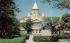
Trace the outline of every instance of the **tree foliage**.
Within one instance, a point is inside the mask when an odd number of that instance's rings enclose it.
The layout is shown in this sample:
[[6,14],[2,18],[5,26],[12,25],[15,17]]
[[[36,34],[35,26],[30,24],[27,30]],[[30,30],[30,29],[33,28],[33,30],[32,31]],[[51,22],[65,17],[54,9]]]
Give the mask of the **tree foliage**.
[[27,29],[28,34],[32,29],[32,25],[33,23],[30,18],[25,21],[27,22],[22,23],[22,25],[25,29],[26,31]]
[[10,38],[17,34],[19,34],[19,30],[18,27],[19,25],[18,24],[18,20],[14,17],[16,17],[15,13],[16,9],[15,2],[14,4],[13,0],[0,0],[0,38]]
[[52,33],[56,33],[59,32],[59,35],[61,31],[69,31],[70,29],[70,14],[64,14],[64,16],[63,14],[61,18],[57,17],[48,17],[44,19],[44,22],[48,24],[49,26],[50,28],[51,26],[52,32]]
[[48,24],[48,25],[51,29],[53,31],[57,30],[55,29],[55,25],[56,25],[60,18],[58,17],[48,17],[44,19],[44,22]]
[[66,8],[70,9],[70,0],[44,0],[42,1],[46,3],[47,1],[49,4],[53,2],[54,2],[54,5],[52,5],[58,8]]
[[59,21],[59,17],[46,17],[48,18],[44,18],[44,22],[49,24],[50,25],[57,23]]
[[69,30],[70,26],[70,14],[64,14],[62,17],[63,23],[64,21],[65,28],[68,28]]

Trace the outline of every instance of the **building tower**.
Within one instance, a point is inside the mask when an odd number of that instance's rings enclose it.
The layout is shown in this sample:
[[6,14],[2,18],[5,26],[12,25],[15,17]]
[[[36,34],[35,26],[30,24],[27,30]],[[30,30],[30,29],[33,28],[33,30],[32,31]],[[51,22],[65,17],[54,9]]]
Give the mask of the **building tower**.
[[36,20],[42,21],[42,17],[39,12],[39,9],[36,2],[35,2],[32,8],[31,16],[29,17],[33,20],[31,21],[38,19]]
[[43,19],[42,20],[42,15],[40,15],[39,10],[39,9],[36,2],[35,2],[32,8],[32,12],[30,14],[31,21],[33,22],[32,31],[31,33],[35,35],[39,34],[37,35],[39,35],[42,27],[42,23]]

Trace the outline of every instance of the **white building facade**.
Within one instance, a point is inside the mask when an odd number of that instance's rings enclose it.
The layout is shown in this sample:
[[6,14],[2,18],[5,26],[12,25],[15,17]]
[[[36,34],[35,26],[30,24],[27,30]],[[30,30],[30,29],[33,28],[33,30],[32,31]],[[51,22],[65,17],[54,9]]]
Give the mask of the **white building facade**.
[[44,17],[44,13],[40,13],[39,10],[39,9],[36,2],[35,2],[33,6],[32,7],[32,12],[27,14],[29,15],[26,16],[26,19],[25,17],[23,21],[23,19],[20,20],[21,23],[24,22],[24,20],[29,18],[30,18],[33,23],[32,27],[32,31],[31,34],[34,35],[42,35],[43,36],[44,35],[51,36],[51,31],[46,29],[47,30],[43,30],[42,27]]

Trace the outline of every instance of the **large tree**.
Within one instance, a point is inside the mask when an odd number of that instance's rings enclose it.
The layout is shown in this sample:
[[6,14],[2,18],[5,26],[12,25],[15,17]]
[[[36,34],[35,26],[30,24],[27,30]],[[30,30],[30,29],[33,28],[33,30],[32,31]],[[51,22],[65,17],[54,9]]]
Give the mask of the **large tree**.
[[48,18],[44,18],[44,22],[47,23],[47,24],[52,31],[52,33],[56,31],[57,29],[55,27],[57,23],[58,25],[58,23],[60,19],[59,17],[46,17]]
[[0,38],[10,38],[15,35],[19,33],[19,27],[18,29],[19,24],[18,26],[18,20],[16,18],[15,11],[17,10],[14,2],[12,1],[14,0],[0,0]]

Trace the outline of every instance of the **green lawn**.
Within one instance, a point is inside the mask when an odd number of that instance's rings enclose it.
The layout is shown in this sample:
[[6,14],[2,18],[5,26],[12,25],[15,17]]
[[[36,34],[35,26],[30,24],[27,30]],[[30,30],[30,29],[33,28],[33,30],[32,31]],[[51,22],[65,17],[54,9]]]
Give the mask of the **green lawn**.
[[24,43],[26,39],[26,35],[23,36],[11,39],[0,39],[0,43],[19,43],[23,42]]

